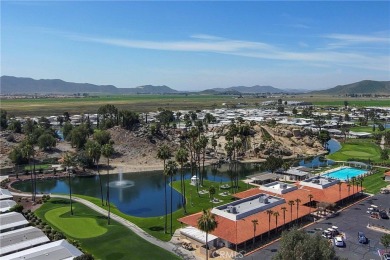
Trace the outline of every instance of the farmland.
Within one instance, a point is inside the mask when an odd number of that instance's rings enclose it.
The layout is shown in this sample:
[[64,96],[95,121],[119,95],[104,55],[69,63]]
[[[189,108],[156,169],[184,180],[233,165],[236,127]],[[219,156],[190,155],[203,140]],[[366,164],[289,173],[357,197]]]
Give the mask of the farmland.
[[236,96],[224,95],[209,95],[193,94],[185,95],[119,95],[105,96],[57,98],[45,98],[5,99],[1,99],[1,108],[7,110],[10,115],[19,116],[36,116],[59,115],[66,111],[72,114],[91,113],[95,113],[100,106],[107,104],[111,104],[120,109],[128,109],[137,112],[145,112],[156,111],[160,108],[175,110],[185,110],[208,109],[227,107],[239,107],[244,106],[248,108],[255,108],[263,101],[282,99],[283,101],[288,100],[298,100],[311,102],[317,106],[343,106],[345,100],[352,106],[389,106],[390,99],[380,99],[374,100],[370,98],[363,99],[359,98],[353,98],[322,96],[309,96],[305,95],[299,96],[288,96],[288,95],[265,98],[252,95],[244,95],[242,99]]

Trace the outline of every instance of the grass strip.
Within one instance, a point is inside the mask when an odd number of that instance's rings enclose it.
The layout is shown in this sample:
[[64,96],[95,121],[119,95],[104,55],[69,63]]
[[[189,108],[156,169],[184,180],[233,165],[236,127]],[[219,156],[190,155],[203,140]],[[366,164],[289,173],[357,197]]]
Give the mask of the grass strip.
[[[36,215],[51,225],[54,229],[59,230],[68,236],[69,238],[78,240],[82,248],[87,252],[92,254],[97,259],[117,260],[134,259],[179,259],[179,257],[156,246],[146,241],[124,226],[114,221],[107,225],[107,218],[103,216],[84,205],[76,202],[73,203],[74,211],[74,216],[70,215],[69,201],[65,199],[57,199],[53,198],[36,210]],[[80,219],[85,218],[94,220],[94,222],[89,221],[74,228],[69,229],[69,223],[62,223],[64,218]],[[66,209],[68,212],[58,216],[62,219],[53,220],[45,217],[61,212],[65,212]],[[108,230],[103,234],[97,235],[95,228]],[[80,238],[80,237],[89,233],[89,237]],[[54,214],[50,212],[54,210]]]

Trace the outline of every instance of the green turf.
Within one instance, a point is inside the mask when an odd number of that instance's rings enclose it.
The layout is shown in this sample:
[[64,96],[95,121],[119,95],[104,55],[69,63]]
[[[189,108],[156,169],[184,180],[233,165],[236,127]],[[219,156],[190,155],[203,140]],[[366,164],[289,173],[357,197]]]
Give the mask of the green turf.
[[[110,225],[107,225],[107,218],[77,202],[73,203],[74,207],[74,216],[70,216],[69,209],[69,201],[65,199],[52,199],[40,207],[36,212],[39,217],[48,223],[54,228],[63,232],[70,238],[79,241],[81,246],[85,251],[94,255],[95,259],[119,260],[132,259],[180,259],[180,258],[144,240],[127,228],[112,220]],[[59,224],[61,229],[55,225],[62,222],[67,217],[72,218],[86,218],[92,219],[96,222],[86,222],[81,226],[76,226],[79,228],[72,228],[70,233],[67,225]],[[98,236],[87,238],[78,238],[88,230],[97,228],[101,229],[107,229],[107,232]],[[46,214],[54,210],[55,214],[68,210],[68,212],[60,215],[61,220],[55,220],[53,224],[51,219],[46,219]],[[96,231],[89,231],[93,234],[96,235]],[[80,233],[76,233],[78,229]]]
[[[215,197],[222,200],[217,204],[211,204],[210,199],[208,194],[197,195],[196,187],[190,185],[190,181],[186,180],[187,206],[187,214],[192,214],[211,207],[227,203],[233,199],[232,195],[224,197],[217,194],[220,192],[218,188],[222,183],[205,180],[203,187],[199,190],[208,190],[209,185],[213,185],[217,190]],[[130,216],[121,212],[113,204],[111,207],[112,212],[132,222],[151,235],[164,241],[169,241],[171,238],[170,234],[165,234],[164,229],[164,216],[144,218]],[[181,223],[176,220],[184,216],[183,208],[173,212],[173,231],[181,227]],[[100,207],[101,207],[101,203],[100,199],[81,195],[74,195],[83,198],[91,202]],[[252,187],[240,181],[239,186],[239,192]],[[177,190],[180,191],[180,181],[175,181],[172,186]],[[168,222],[170,218],[170,214],[168,214]],[[224,184],[230,184],[230,182],[225,182]],[[168,206],[169,204],[169,196],[168,198]],[[162,206],[163,204],[163,197],[162,199]],[[168,223],[168,230],[170,230]],[[102,207],[106,209],[108,207]]]
[[375,194],[379,192],[381,188],[385,187],[389,184],[384,180],[384,174],[382,174],[386,171],[383,169],[378,169],[376,173],[372,175],[365,177],[364,176],[363,186],[366,192],[373,194]]
[[370,139],[360,140],[349,140],[345,143],[341,143],[342,147],[340,150],[333,154],[326,156],[330,159],[338,161],[346,161],[352,159],[370,160],[373,162],[381,162],[380,155],[381,150],[379,146],[371,141]]
[[85,217],[71,216],[69,212],[69,207],[63,207],[57,208],[49,211],[44,214],[46,219],[60,230],[65,230],[67,235],[76,238],[90,238],[94,237],[99,236],[107,232],[107,228],[99,225],[98,224],[95,218]]

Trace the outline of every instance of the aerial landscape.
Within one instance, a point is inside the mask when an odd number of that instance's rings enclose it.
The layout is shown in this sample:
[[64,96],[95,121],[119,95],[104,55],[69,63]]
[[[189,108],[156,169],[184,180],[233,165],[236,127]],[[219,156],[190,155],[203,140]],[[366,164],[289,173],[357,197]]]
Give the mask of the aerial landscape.
[[1,1],[0,149],[0,259],[86,260],[91,259],[123,260],[130,259],[325,259],[390,259],[390,1],[113,1]]

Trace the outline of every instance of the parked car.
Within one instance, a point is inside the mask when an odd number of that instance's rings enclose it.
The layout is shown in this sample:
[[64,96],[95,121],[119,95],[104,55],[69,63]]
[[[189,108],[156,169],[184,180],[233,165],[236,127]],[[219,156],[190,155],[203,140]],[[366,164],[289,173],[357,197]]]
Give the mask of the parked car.
[[344,241],[342,237],[341,236],[338,236],[334,237],[334,245],[338,247],[344,247],[345,243],[344,245]]
[[379,214],[382,219],[389,219],[389,217],[385,211],[380,211]]
[[390,260],[390,253],[388,253],[386,254],[383,255],[383,260]]
[[330,239],[332,238],[332,235],[330,231],[326,230],[325,229],[322,233],[322,237]]
[[369,241],[368,240],[364,233],[362,232],[358,232],[358,242],[361,243],[365,244]]

